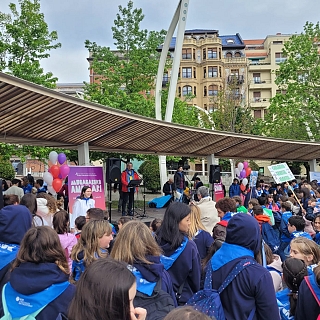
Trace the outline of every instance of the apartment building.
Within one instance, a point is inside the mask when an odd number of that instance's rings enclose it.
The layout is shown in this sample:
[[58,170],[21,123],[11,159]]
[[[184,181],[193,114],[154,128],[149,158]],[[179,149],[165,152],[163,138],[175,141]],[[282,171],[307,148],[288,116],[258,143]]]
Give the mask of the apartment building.
[[[247,61],[245,55],[245,44],[239,34],[232,35],[220,36],[218,30],[214,30],[195,29],[193,30],[186,30],[185,33],[180,66],[179,77],[177,85],[177,96],[191,105],[196,105],[210,112],[214,111],[216,99],[220,91],[232,84],[233,92],[233,98],[239,101],[239,106],[246,102],[247,88]],[[170,70],[164,75],[163,82],[164,88],[170,80]],[[176,38],[173,38],[170,47],[171,56],[173,59]]]
[[245,53],[248,63],[248,101],[253,111],[254,118],[263,118],[266,114],[268,108],[270,104],[270,99],[276,95],[278,88],[274,81],[276,77],[275,72],[279,67],[279,64],[285,60],[282,54],[282,50],[285,42],[289,39],[291,35],[278,33],[275,35],[269,35],[264,39],[244,40],[245,46]]

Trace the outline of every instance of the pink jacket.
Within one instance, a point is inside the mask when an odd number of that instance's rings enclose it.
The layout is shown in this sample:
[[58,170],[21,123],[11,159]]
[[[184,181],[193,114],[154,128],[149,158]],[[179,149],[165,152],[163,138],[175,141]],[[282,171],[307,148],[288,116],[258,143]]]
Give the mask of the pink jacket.
[[62,247],[65,251],[69,267],[70,272],[71,271],[72,263],[70,256],[73,246],[77,243],[77,239],[75,235],[70,233],[67,233],[63,234],[58,234]]

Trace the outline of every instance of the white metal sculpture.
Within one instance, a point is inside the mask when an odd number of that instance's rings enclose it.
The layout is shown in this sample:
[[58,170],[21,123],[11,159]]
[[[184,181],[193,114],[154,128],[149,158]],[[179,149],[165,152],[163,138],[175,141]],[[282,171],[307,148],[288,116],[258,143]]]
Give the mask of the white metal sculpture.
[[[175,30],[178,24],[176,39],[175,52],[173,60],[167,103],[165,117],[164,121],[170,122],[172,121],[172,117],[177,84],[180,64],[182,49],[189,5],[189,0],[180,0],[177,8],[169,28],[162,50],[158,70],[156,82],[155,102],[156,116],[157,119],[162,120],[161,111],[161,101],[162,83],[167,56],[172,38]],[[167,181],[166,156],[160,154],[159,159],[161,187]]]

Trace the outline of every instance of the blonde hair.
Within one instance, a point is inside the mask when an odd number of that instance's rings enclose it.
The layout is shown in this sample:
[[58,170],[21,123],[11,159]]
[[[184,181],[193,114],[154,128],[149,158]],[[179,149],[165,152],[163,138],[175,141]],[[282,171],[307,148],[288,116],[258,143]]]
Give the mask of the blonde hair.
[[151,233],[149,228],[143,223],[139,221],[130,221],[125,224],[121,229],[115,241],[113,248],[111,252],[111,257],[116,260],[123,261],[127,263],[132,265],[135,261],[139,261],[148,264],[152,263],[146,259],[146,255],[160,256],[162,252]]
[[192,205],[190,206],[191,210],[190,215],[190,220],[191,224],[189,230],[189,236],[191,239],[195,237],[196,233],[200,230],[202,230],[206,231],[206,230],[202,223],[200,218],[201,214],[201,209],[196,205]]
[[320,260],[320,250],[318,246],[315,242],[304,237],[297,237],[293,239],[292,239],[290,243],[290,245],[294,244],[297,246],[297,250],[302,254],[306,256],[309,255],[313,255],[312,264],[318,264]]
[[99,258],[107,257],[108,253],[107,252],[103,252],[99,246],[99,240],[105,233],[109,236],[112,232],[112,228],[107,220],[91,220],[85,224],[81,232],[81,236],[78,242],[73,248],[71,254],[71,259],[79,262],[78,256],[81,251],[84,255],[84,260],[87,268],[90,263]]

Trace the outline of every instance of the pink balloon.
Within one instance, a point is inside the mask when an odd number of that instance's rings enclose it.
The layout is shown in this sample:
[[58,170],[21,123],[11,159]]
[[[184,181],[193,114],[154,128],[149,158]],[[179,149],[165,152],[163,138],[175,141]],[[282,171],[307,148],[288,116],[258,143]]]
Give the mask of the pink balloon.
[[244,161],[243,163],[244,169],[248,168],[249,165],[247,161]]
[[65,164],[66,165],[62,165],[60,168],[60,174],[62,178],[63,179],[67,177],[70,171],[70,170],[69,166]]

